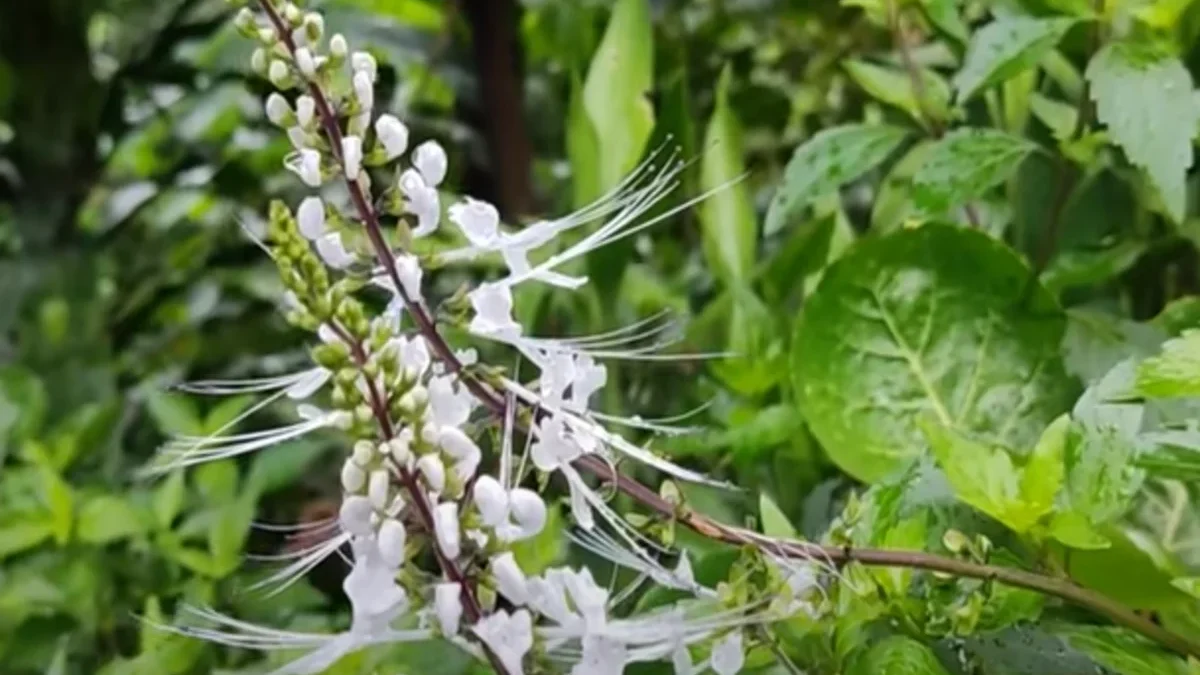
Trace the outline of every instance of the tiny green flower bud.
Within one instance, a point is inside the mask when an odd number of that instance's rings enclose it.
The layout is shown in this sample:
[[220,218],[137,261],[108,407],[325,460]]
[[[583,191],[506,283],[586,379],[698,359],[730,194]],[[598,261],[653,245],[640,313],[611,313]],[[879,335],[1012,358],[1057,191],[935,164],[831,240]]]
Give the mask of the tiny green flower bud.
[[304,16],[303,23],[303,28],[307,37],[311,43],[315,43],[321,39],[324,31],[324,19],[320,14],[313,12],[309,12]]
[[312,348],[311,355],[316,363],[330,370],[335,370],[340,368],[348,361],[349,355],[349,349],[342,343],[335,343],[331,344],[323,344]]
[[253,12],[248,7],[243,7],[236,15],[234,21],[234,25],[240,33],[247,37],[253,37],[257,32],[257,23]]
[[364,403],[357,406],[354,411],[354,417],[356,421],[363,423],[370,423],[374,418],[373,412],[370,407]]
[[268,77],[272,84],[280,89],[284,90],[289,89],[292,85],[292,79],[291,74],[287,66],[283,61],[277,60],[273,60],[269,66]]
[[292,24],[297,24],[302,20],[303,16],[299,8],[292,2],[285,2],[282,7],[281,14],[286,21]]

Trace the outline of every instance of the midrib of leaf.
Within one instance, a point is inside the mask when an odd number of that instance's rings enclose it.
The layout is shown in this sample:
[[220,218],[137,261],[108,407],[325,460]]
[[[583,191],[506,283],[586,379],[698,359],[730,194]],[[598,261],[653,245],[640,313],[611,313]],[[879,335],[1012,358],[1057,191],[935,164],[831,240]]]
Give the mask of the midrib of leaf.
[[882,301],[877,290],[873,288],[869,292],[880,313],[881,318],[893,339],[899,347],[911,371],[929,399],[941,423],[947,426],[953,426],[954,422],[945,404],[935,390],[918,353],[910,347],[899,331],[893,318]]
[[994,329],[994,322],[989,320],[985,325],[985,331],[975,357],[975,361],[964,398],[956,417],[956,423],[961,424],[967,414],[971,409],[976,390],[987,352]]

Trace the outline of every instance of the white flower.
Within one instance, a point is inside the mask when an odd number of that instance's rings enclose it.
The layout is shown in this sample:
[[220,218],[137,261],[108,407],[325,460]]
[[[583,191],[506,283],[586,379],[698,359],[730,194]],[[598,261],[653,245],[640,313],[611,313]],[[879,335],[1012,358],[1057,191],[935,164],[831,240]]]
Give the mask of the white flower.
[[296,107],[296,115],[298,124],[305,129],[309,128],[315,118],[315,101],[310,95],[302,95],[297,98]]
[[423,276],[423,272],[418,259],[415,255],[401,253],[394,256],[396,272],[405,293],[410,300],[416,300],[421,298],[421,284]]
[[371,520],[374,510],[368,498],[352,495],[344,498],[339,510],[339,526],[345,531],[356,536],[368,536],[374,532]]
[[354,493],[360,491],[364,486],[366,482],[366,474],[361,467],[350,459],[347,459],[344,463],[341,470],[340,477],[343,490],[347,492]]
[[499,592],[507,598],[514,604],[519,606],[526,604],[528,597],[527,584],[525,576],[516,562],[512,552],[505,552],[493,557],[489,564],[489,570],[495,578]]
[[536,467],[543,472],[551,472],[568,465],[582,454],[583,449],[568,432],[564,423],[558,415],[551,415],[543,418],[539,425],[539,432],[530,449],[530,456]]
[[623,672],[628,653],[626,646],[620,641],[601,635],[592,634],[583,636],[582,642],[582,659],[570,670],[570,675],[619,675]]
[[299,126],[293,126],[287,128],[285,133],[289,141],[296,150],[302,150],[311,146],[311,136],[306,130]]
[[602,365],[596,364],[590,355],[580,354],[575,359],[573,366],[573,376],[571,384],[571,395],[569,407],[577,412],[584,412],[587,408],[590,397],[604,387],[607,382],[607,369]]
[[474,396],[464,387],[459,387],[455,385],[453,376],[445,375],[431,379],[428,386],[430,414],[431,421],[439,428],[446,427],[458,427],[462,425],[468,420],[475,401]]
[[354,463],[361,467],[366,467],[374,459],[375,453],[375,446],[371,441],[363,439],[355,443],[352,450],[351,458]]
[[441,630],[444,636],[452,636],[458,633],[463,610],[461,600],[461,585],[457,583],[440,583],[435,586],[434,597],[434,611]]
[[387,442],[388,453],[397,464],[402,467],[406,467],[411,456],[410,438],[403,433]]
[[390,477],[388,471],[384,469],[378,469],[371,472],[368,482],[367,496],[376,510],[382,511],[386,509],[390,501]]
[[454,460],[455,475],[461,483],[465,483],[475,474],[481,459],[481,451],[477,444],[456,427],[446,426],[440,430],[437,441],[438,445]]
[[486,474],[478,477],[474,484],[472,496],[483,522],[486,526],[494,528],[507,520],[509,513],[509,497],[500,482],[491,476]]
[[406,539],[406,532],[403,524],[395,518],[386,518],[381,525],[378,534],[378,546],[382,560],[390,567],[395,568],[399,567],[404,559]]
[[423,337],[418,335],[404,342],[400,349],[400,363],[407,371],[411,371],[418,378],[424,375],[432,361],[427,342]]
[[347,55],[348,49],[348,45],[344,35],[337,33],[332,36],[329,43],[330,54],[335,58],[341,59]]
[[315,76],[316,72],[316,66],[312,52],[306,47],[301,47],[295,50],[295,62],[298,70],[306,77],[311,78]]
[[316,246],[318,254],[326,264],[335,269],[343,269],[354,263],[354,256],[347,251],[342,242],[340,234],[336,232],[330,232],[317,239]]
[[282,89],[287,89],[291,83],[290,72],[287,65],[283,61],[275,59],[271,61],[268,71],[268,78],[275,87]]
[[356,179],[361,169],[361,164],[363,156],[362,149],[362,140],[359,136],[343,136],[342,143],[342,147],[343,165],[346,177],[352,180]]
[[496,245],[499,235],[499,215],[497,209],[488,202],[467,197],[464,201],[449,207],[448,214],[451,221],[458,225],[464,235],[472,245],[482,248],[489,248]]
[[358,538],[351,541],[355,559],[353,567],[343,583],[343,589],[351,603],[353,622],[383,628],[407,608],[406,592],[396,583],[394,568],[387,565],[379,554],[376,542],[369,538]]
[[511,614],[502,610],[485,617],[475,624],[472,630],[480,639],[497,657],[509,675],[524,675],[522,660],[533,646],[532,618],[529,612],[523,609]]
[[388,114],[384,114],[377,119],[374,126],[378,140],[383,145],[386,157],[389,161],[403,154],[407,149],[409,137],[408,128],[395,116]]
[[589,570],[585,568],[561,577],[567,592],[579,615],[583,618],[586,631],[591,632],[603,629],[607,622],[607,605],[609,596],[606,589],[596,584]]
[[290,106],[285,98],[277,92],[272,92],[268,97],[266,101],[265,108],[268,119],[271,123],[281,127],[286,125],[289,121],[293,113]]
[[547,508],[543,499],[534,491],[524,488],[516,488],[509,493],[509,501],[511,514],[520,530],[520,539],[528,538],[537,534],[544,528],[547,520]]
[[713,671],[719,675],[736,675],[744,665],[744,651],[741,631],[735,630],[714,646],[710,658],[710,664]]
[[441,502],[434,510],[434,528],[438,544],[445,556],[451,559],[457,558],[460,552],[460,529],[458,513],[458,502]]
[[318,151],[310,148],[302,148],[284,164],[288,169],[296,173],[305,184],[311,187],[319,187],[322,181],[321,168],[321,156]]
[[352,82],[356,97],[363,111],[369,110],[373,107],[374,101],[374,92],[373,81],[367,72],[359,71],[354,74]]
[[353,54],[351,58],[351,63],[352,69],[356,72],[365,72],[372,82],[376,79],[377,73],[377,63],[373,56],[366,52],[358,51]]
[[418,217],[418,224],[412,233],[412,237],[419,238],[424,237],[436,230],[440,216],[440,199],[436,189],[426,184],[425,180],[419,172],[411,168],[402,173],[399,182],[399,188],[406,198],[408,212]]
[[681,643],[676,646],[671,655],[672,664],[675,675],[694,675],[694,668],[687,646]]
[[504,341],[514,340],[520,334],[523,327],[512,318],[513,302],[510,288],[504,285],[484,283],[472,290],[467,296],[475,313],[468,327],[471,332],[482,337],[489,337]]
[[323,202],[319,197],[311,196],[303,199],[297,210],[298,229],[305,238],[314,242],[326,233],[325,226],[326,216]]
[[425,141],[414,150],[413,163],[423,178],[425,183],[431,187],[436,187],[442,182],[446,174],[448,161],[444,149],[435,141]]
[[443,491],[445,487],[445,471],[444,466],[440,458],[435,454],[427,454],[416,461],[416,468],[424,478],[430,490],[439,493]]

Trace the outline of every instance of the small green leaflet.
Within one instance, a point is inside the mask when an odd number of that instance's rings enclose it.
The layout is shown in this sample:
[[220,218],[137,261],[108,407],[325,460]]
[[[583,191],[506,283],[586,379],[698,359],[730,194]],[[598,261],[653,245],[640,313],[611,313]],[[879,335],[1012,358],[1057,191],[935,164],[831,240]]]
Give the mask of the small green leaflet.
[[961,103],[983,90],[1000,83],[1034,66],[1053,49],[1076,20],[1069,18],[1041,19],[1026,17],[1001,18],[985,26],[974,34],[968,47],[963,66],[954,78],[957,100]]
[[1178,59],[1129,42],[1115,42],[1106,46],[1092,58],[1085,73],[1100,122],[1106,125],[1112,138],[1124,151],[1131,163],[1145,170],[1161,197],[1167,214],[1177,222],[1182,222],[1186,207],[1185,174],[1193,164],[1194,156],[1191,140],[1200,121],[1200,113],[1193,101],[1193,83],[1189,73]]
[[793,539],[797,537],[795,529],[787,517],[776,503],[765,493],[761,493],[759,501],[761,528],[763,533],[771,537]]
[[920,70],[921,84],[920,98],[914,89],[912,77],[905,71],[897,67],[879,65],[859,59],[849,59],[843,65],[850,77],[869,94],[880,101],[904,110],[916,121],[924,125],[929,122],[924,117],[931,116],[939,121],[946,119],[949,111],[950,91],[944,80],[937,74],[928,70]]
[[856,179],[886,159],[900,144],[908,134],[907,130],[896,126],[852,124],[827,129],[818,133],[797,149],[788,163],[783,180],[768,208],[764,234],[769,235],[779,231],[800,217],[805,207],[814,199]]
[[1008,179],[1016,170],[1027,155],[1037,149],[1036,145],[1024,139],[993,129],[964,128],[947,134],[930,150],[923,165],[913,177],[913,201],[925,214],[934,216],[983,196],[992,188]]
[[1200,329],[1184,331],[1180,338],[1172,339],[1164,343],[1162,354],[1145,359],[1137,369],[1136,385],[1139,393],[1152,398],[1163,398],[1200,396]]

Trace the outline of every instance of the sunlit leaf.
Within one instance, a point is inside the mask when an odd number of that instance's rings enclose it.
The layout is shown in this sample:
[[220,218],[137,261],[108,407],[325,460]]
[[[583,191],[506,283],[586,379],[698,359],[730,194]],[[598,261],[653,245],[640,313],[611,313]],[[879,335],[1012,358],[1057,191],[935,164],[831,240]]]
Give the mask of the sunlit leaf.
[[1048,53],[1054,49],[1075,20],[1066,18],[1040,19],[1016,16],[997,19],[977,31],[972,36],[962,67],[953,80],[959,102],[966,101],[982,90],[1000,83],[1036,65]]
[[937,142],[925,157],[924,163],[914,176],[912,185],[914,202],[926,215],[937,215],[981,197],[1014,174],[1024,159],[1038,147],[1025,139],[992,129],[964,128],[950,133]]

